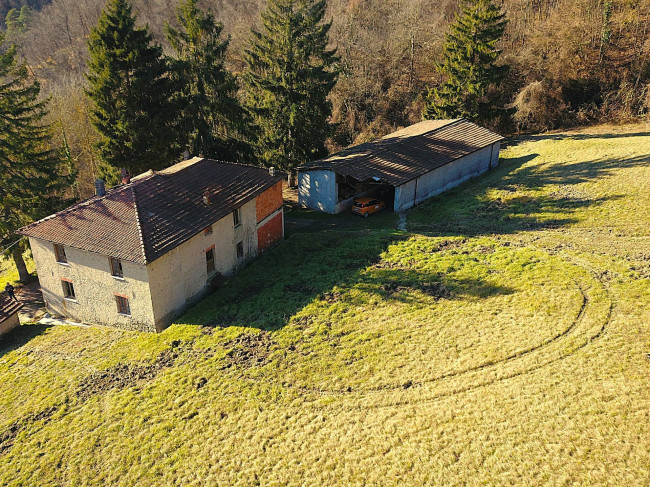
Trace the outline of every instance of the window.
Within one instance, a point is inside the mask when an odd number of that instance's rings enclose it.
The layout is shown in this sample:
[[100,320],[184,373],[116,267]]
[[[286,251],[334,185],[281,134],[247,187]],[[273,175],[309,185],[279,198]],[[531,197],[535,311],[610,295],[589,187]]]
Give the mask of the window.
[[239,242],[236,246],[237,259],[243,259],[244,257],[244,253],[243,242]]
[[65,252],[65,250],[63,246],[59,244],[54,244],[54,249],[55,253],[56,261],[60,263],[67,263],[67,258]]
[[62,280],[63,294],[65,299],[72,299],[72,300],[76,299],[76,297],[73,283],[70,281]]
[[120,295],[115,295],[117,306],[118,313],[126,315],[131,315],[128,297]]
[[111,274],[114,277],[123,278],[123,272],[122,265],[120,259],[110,257],[109,260],[110,260]]
[[214,272],[215,270],[214,248],[214,245],[213,247],[207,250],[206,253],[206,263],[207,273],[208,275]]
[[237,227],[241,225],[241,215],[240,208],[238,208],[233,211],[233,216],[234,226]]
[[211,225],[204,229],[204,235],[210,235],[214,232],[213,231],[212,225]]

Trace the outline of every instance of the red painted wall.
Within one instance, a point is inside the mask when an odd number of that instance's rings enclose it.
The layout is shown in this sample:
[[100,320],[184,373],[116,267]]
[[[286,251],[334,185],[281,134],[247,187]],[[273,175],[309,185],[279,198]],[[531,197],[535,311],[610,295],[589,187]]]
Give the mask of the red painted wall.
[[262,221],[277,210],[282,207],[283,203],[282,190],[282,181],[279,182],[261,194],[256,199],[256,203],[257,221],[258,223]]
[[258,248],[259,252],[264,252],[278,243],[282,240],[283,232],[283,214],[279,213],[265,224],[257,229],[258,242]]

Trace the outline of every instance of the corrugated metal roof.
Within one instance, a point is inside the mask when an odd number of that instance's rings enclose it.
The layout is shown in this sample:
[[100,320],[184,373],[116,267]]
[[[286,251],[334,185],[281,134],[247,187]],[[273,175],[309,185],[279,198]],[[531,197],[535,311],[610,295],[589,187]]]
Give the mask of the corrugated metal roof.
[[320,170],[330,170],[345,176],[350,176],[360,181],[379,179],[395,186],[399,186],[462,157],[502,140],[501,136],[464,119],[424,121],[396,132],[375,141],[350,148],[324,159],[308,163],[300,167],[300,171]]
[[[259,167],[223,162],[200,158],[194,158],[161,171],[150,171],[134,178],[131,183],[114,188],[101,198],[96,196],[21,229],[17,233],[141,264],[152,262],[274,185],[285,177],[281,172],[272,177],[267,170]],[[207,206],[202,201],[206,190],[211,196],[211,203]]]

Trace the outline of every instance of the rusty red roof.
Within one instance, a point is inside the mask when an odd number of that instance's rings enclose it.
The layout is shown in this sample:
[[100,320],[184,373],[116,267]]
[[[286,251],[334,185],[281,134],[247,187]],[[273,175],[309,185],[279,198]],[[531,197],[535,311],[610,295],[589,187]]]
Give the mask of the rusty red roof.
[[[134,178],[131,182],[107,191],[105,196],[95,196],[21,229],[16,233],[141,264],[152,262],[274,185],[285,177],[281,172],[271,176],[267,170],[259,167],[200,158],[193,158],[160,171],[150,171]],[[204,204],[203,197],[206,192],[210,195],[210,205]]]
[[0,296],[0,322],[2,322],[9,318],[18,312],[23,306],[23,304],[15,301],[3,296]]
[[395,186],[400,186],[431,171],[502,140],[501,136],[464,119],[424,121],[388,135],[380,139],[344,150],[325,159],[311,162],[300,167],[299,171],[322,170],[331,170],[343,176],[350,176],[359,181],[378,179]]

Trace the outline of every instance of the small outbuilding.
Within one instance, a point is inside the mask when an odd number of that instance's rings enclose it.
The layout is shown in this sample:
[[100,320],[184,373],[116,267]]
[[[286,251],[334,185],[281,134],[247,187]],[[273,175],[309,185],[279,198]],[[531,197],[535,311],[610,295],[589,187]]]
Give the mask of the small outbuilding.
[[351,207],[356,196],[376,196],[385,200],[388,207],[398,211],[404,210],[477,176],[498,165],[501,136],[464,119],[424,121],[388,135],[380,139],[344,150],[325,159],[311,162],[300,167],[298,178],[300,205],[332,214],[343,211]]
[[18,313],[23,306],[21,303],[3,296],[0,296],[0,337],[20,325]]

